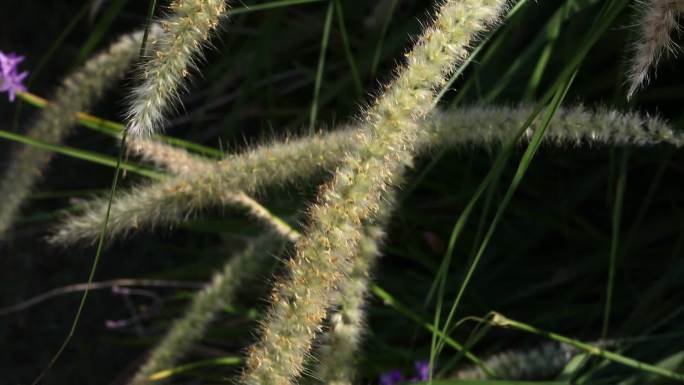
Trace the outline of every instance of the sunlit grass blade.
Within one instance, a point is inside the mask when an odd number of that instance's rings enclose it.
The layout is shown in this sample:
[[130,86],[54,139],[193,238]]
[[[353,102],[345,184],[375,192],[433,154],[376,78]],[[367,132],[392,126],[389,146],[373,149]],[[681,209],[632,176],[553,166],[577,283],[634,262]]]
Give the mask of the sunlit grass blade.
[[148,378],[150,382],[165,380],[178,375],[199,369],[218,366],[234,366],[242,363],[242,359],[239,357],[221,357],[219,358],[204,360],[181,365],[155,373]]
[[[93,163],[111,167],[115,167],[117,163],[116,158],[95,152],[88,151],[63,145],[57,145],[45,142],[37,139],[3,130],[0,130],[0,138],[11,140],[20,143],[74,158],[86,161]],[[137,164],[125,162],[120,165],[122,169],[144,176],[157,179],[163,176],[163,174]]]
[[[119,139],[125,128],[123,124],[109,120],[104,119],[84,112],[77,113],[78,123],[97,132]],[[171,145],[187,149],[196,153],[215,158],[220,158],[224,155],[222,151],[196,143],[173,137],[162,135],[156,135],[154,138]],[[29,92],[20,92],[16,95],[24,101],[35,107],[43,108],[50,102],[45,99]]]
[[383,301],[384,304],[391,307],[398,312],[422,327],[429,332],[437,334],[444,337],[445,343],[459,352],[462,352],[466,358],[479,367],[486,373],[491,373],[491,369],[487,368],[483,361],[472,353],[466,350],[463,345],[454,340],[448,336],[443,336],[440,331],[433,325],[424,319],[408,307],[400,302],[393,296],[385,290],[376,284],[371,284],[371,290],[373,294]]
[[511,319],[504,316],[499,313],[494,312],[483,321],[504,328],[510,328],[530,333],[566,344],[586,353],[603,358],[609,361],[629,367],[646,373],[650,373],[680,382],[684,382],[684,374],[678,373],[663,367],[656,366],[627,357],[578,340],[574,339],[552,332],[543,330],[516,320]]

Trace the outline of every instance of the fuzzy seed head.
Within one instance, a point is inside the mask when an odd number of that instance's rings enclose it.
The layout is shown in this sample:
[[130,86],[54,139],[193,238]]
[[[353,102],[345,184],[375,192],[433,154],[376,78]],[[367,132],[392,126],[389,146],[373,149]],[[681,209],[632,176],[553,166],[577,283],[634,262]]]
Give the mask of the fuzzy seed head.
[[366,127],[358,132],[358,146],[356,152],[345,155],[332,180],[320,190],[317,204],[310,209],[310,222],[305,235],[296,243],[296,253],[286,275],[274,288],[271,309],[262,328],[262,336],[248,356],[242,383],[249,385],[273,384],[278,385],[289,385],[301,374],[304,360],[321,325],[327,309],[333,304],[336,288],[347,283],[346,277],[351,273],[363,233],[363,224],[376,221],[381,215],[380,207],[384,197],[392,193],[394,186],[401,182],[405,166],[412,163],[417,132],[417,120],[422,118],[430,111],[435,89],[445,82],[445,76],[465,55],[465,49],[475,34],[483,30],[487,22],[495,19],[503,5],[503,1],[454,0],[443,3],[432,26],[426,29],[411,52],[407,56],[406,65],[364,116]]
[[160,22],[163,33],[155,41],[154,50],[140,68],[141,84],[132,90],[127,117],[127,129],[133,137],[148,137],[159,131],[164,119],[164,114],[179,101],[179,93],[185,86],[185,80],[190,70],[195,68],[197,59],[203,46],[207,44],[211,33],[225,16],[227,9],[226,0],[177,0],[170,3],[169,16]]
[[[348,179],[352,174],[338,167],[346,154],[357,150],[360,127],[354,129],[342,129],[328,134],[265,144],[244,153],[227,156],[223,161],[215,162],[193,156],[186,162],[180,160],[190,156],[186,151],[155,142],[143,145],[146,152],[144,158],[164,167],[179,176],[141,185],[115,197],[111,213],[109,237],[121,238],[130,233],[146,229],[171,227],[210,207],[229,203],[225,192],[242,191],[248,194],[258,193],[266,187],[305,181],[325,170],[336,169]],[[620,112],[603,108],[592,109],[576,106],[561,109],[551,121],[544,138],[545,144],[554,146],[609,145],[649,145],[664,143],[680,147],[684,144],[684,134],[674,130],[661,119],[632,112]],[[532,111],[532,106],[522,105],[514,107],[469,106],[450,111],[432,111],[419,124],[422,134],[414,144],[415,151],[424,154],[438,149],[471,147],[494,148],[510,140]],[[95,242],[107,204],[107,199],[97,199],[87,203],[82,213],[68,215],[56,228],[56,232],[51,239],[55,243],[67,245],[79,242]],[[532,123],[530,134],[538,127],[538,120]],[[135,149],[138,143],[133,139],[130,144]]]
[[674,54],[678,48],[671,39],[672,33],[678,30],[678,15],[684,11],[684,0],[645,0],[639,3],[639,16],[638,20],[639,36],[632,49],[632,56],[629,69],[627,74],[629,86],[627,95],[630,99],[638,89],[648,83],[650,79],[650,72],[656,67],[663,53]]

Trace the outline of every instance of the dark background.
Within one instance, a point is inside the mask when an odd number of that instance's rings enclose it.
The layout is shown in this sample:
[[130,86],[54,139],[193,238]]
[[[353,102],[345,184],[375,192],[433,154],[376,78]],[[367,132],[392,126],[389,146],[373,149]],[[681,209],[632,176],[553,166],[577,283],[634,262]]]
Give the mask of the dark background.
[[[592,146],[541,149],[505,215],[465,297],[459,315],[483,315],[492,309],[517,319],[584,340],[599,338],[611,240],[611,217],[620,157],[629,152],[611,337],[640,337],[644,340],[625,349],[626,354],[652,363],[682,349],[682,243],[684,239],[682,187],[682,152],[666,145],[627,149]],[[171,117],[165,133],[231,151],[275,135],[306,132],[326,5],[315,3],[233,16],[216,37],[177,114]],[[456,218],[494,161],[497,149],[465,149],[449,152],[414,186],[411,181],[391,228],[385,255],[376,275],[378,284],[420,314],[431,319],[433,308],[422,307]],[[94,251],[91,247],[61,250],[47,246],[43,240],[61,210],[110,185],[112,169],[57,155],[28,203],[10,241],[0,246],[0,306],[10,305],[52,288],[85,281]],[[80,1],[1,1],[0,48],[27,56],[22,68],[35,72],[30,91],[48,98],[61,79],[78,65],[86,42],[99,30],[103,34],[94,47],[103,48],[120,34],[144,25],[147,2],[127,1],[118,12],[111,11],[122,1],[104,1],[91,17],[91,5]],[[322,85],[319,122],[328,128],[350,119],[387,78],[418,30],[431,1],[400,0],[386,31],[377,72],[370,68],[391,1],[344,1],[343,6],[351,46],[363,80],[364,93],[357,93],[346,61],[337,20],[333,26]],[[107,290],[93,292],[73,341],[43,383],[122,383],[185,305],[191,291],[178,289],[150,289],[164,303],[137,327],[107,330],[104,320],[130,317],[124,300]],[[106,250],[95,280],[134,277],[204,281],[241,243],[241,239],[260,230],[237,211],[216,209],[177,229],[137,235]],[[665,58],[659,67],[657,79],[630,103],[625,100],[624,72],[629,44],[634,38],[634,8],[629,6],[589,53],[564,103],[635,110],[664,117],[676,130],[684,129],[682,59]],[[526,85],[541,53],[541,47],[524,53],[562,2],[531,2],[500,31],[502,43],[488,60],[477,59],[454,88],[470,87],[461,104],[484,103],[517,104],[525,100]],[[72,293],[0,319],[0,383],[28,383],[40,372],[65,336],[80,298]],[[378,374],[392,367],[410,368],[413,361],[429,356],[430,335],[377,299],[370,299],[369,330],[361,359],[361,383],[374,383]],[[252,340],[253,310],[263,309],[266,278],[247,287],[233,311],[226,311],[187,362],[223,355],[237,355]],[[541,94],[577,50],[603,2],[582,2],[582,10],[564,22],[539,88],[528,101]],[[484,211],[480,204],[457,247],[446,298],[454,298],[473,247],[478,245],[482,226],[490,223],[494,210]],[[297,211],[309,201],[320,177],[312,183],[271,190],[259,198],[270,208],[297,224]],[[494,329],[474,349],[485,353],[538,345],[542,338]],[[33,107],[7,103],[4,94],[0,99],[0,129],[24,132],[40,112]],[[66,144],[112,155],[118,151],[113,140],[79,127]],[[131,82],[130,77],[91,112],[106,118],[121,120],[123,97]],[[177,378],[177,382],[221,381],[237,371],[235,367],[214,367]],[[504,194],[523,149],[510,163],[501,182],[491,192],[494,209]],[[83,8],[88,7],[38,73],[33,70]],[[598,374],[609,381],[635,374],[614,365]],[[0,141],[0,162],[6,162],[13,143]],[[131,298],[138,310],[151,302],[146,296]],[[459,329],[454,336],[465,340],[473,324]],[[426,170],[430,159],[418,161],[414,176]],[[103,29],[108,11],[114,13],[110,27]],[[123,185],[134,185],[138,178],[128,175]],[[520,67],[509,76],[504,74],[518,61]],[[451,91],[443,104],[448,105],[457,93]]]

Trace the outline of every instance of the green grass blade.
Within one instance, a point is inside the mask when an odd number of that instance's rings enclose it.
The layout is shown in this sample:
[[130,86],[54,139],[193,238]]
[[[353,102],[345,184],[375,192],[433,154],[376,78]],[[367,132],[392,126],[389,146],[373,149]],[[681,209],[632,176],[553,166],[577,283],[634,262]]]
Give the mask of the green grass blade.
[[609,263],[609,271],[606,292],[606,296],[602,326],[601,338],[606,338],[608,334],[613,297],[616,266],[619,248],[620,240],[621,216],[624,198],[624,194],[626,185],[629,150],[625,148],[622,153],[618,178],[613,206],[612,223],[612,230]]
[[335,4],[335,11],[337,15],[337,19],[344,50],[347,61],[350,68],[352,78],[358,97],[363,96],[363,86],[355,60],[352,52],[348,34],[346,29],[342,5],[341,4],[341,0],[334,0]]
[[[123,124],[98,117],[86,113],[80,112],[77,115],[79,124],[92,130],[119,139],[125,128]],[[162,135],[155,135],[155,138],[163,142],[171,145],[189,150],[198,154],[215,158],[222,158],[224,154],[222,151],[196,143],[173,137]],[[43,108],[49,103],[47,100],[36,95],[26,92],[18,92],[17,96],[34,107]]]
[[96,28],[91,32],[88,38],[81,48],[74,64],[77,65],[85,61],[96,48],[100,42],[104,39],[107,33],[110,29],[114,21],[124,8],[128,0],[114,0],[109,5],[104,14],[97,24]]
[[217,366],[232,366],[241,364],[243,360],[239,357],[222,357],[218,358],[199,361],[177,366],[172,368],[155,373],[148,378],[150,382],[165,380],[174,376],[198,369]]
[[[562,89],[558,90],[547,111],[540,128],[536,130],[522,158],[511,183],[504,196],[491,223],[475,257],[472,262],[465,276],[449,312],[442,331],[445,335],[449,331],[455,312],[472,277],[476,268],[484,253],[498,225],[514,194],[517,190],[542,141],[544,135],[552,119],[566,95],[574,79],[576,71]],[[436,353],[439,354],[443,345],[443,339],[436,345]]]
[[[111,211],[112,204],[118,184],[119,176],[124,160],[128,130],[124,130],[117,159],[106,211],[99,237],[95,254],[89,271],[86,288],[84,290],[71,326],[68,333],[60,347],[44,369],[33,382],[32,385],[37,385],[47,373],[55,364],[72,339],[80,320],[84,307],[102,255]],[[148,10],[147,22],[141,45],[139,60],[144,55],[146,45],[153,14],[156,4],[156,0],[151,0],[150,6]]]
[[330,1],[328,0],[284,0],[282,1],[277,1],[256,5],[248,5],[241,7],[237,8],[233,8],[228,11],[228,15],[235,15],[249,13],[257,11],[261,11],[265,10],[296,5],[307,4],[325,1]]
[[309,135],[313,135],[315,132],[315,128],[318,112],[319,105],[320,89],[322,82],[325,64],[326,54],[328,46],[332,21],[335,9],[333,0],[329,0],[329,2],[325,18],[318,64],[315,78],[313,99],[310,112],[309,127]]
[[[423,319],[423,318],[408,307],[400,302],[393,296],[385,290],[376,284],[372,284],[371,289],[372,293],[382,300],[384,304],[389,306],[398,312],[430,332],[442,335],[440,331],[433,325]],[[463,352],[466,358],[479,367],[486,373],[491,374],[492,372],[481,359],[465,349],[463,345],[457,342],[448,336],[443,336],[446,344],[458,351]]]
[[[33,138],[3,130],[0,130],[0,138],[11,140],[20,143],[71,157],[93,163],[111,167],[115,167],[117,163],[117,159],[113,157],[97,153],[62,145],[57,145],[49,143]],[[121,166],[122,169],[144,176],[157,179],[162,178],[164,174],[155,171],[136,164],[123,162]]]
[[392,1],[390,5],[385,16],[378,40],[374,52],[371,66],[370,71],[371,76],[375,76],[377,72],[379,65],[386,36],[395,11],[399,0],[390,0]]
[[684,375],[665,368],[656,366],[633,359],[601,348],[590,344],[555,333],[543,330],[519,321],[513,320],[498,313],[493,313],[493,317],[490,320],[486,321],[496,326],[507,328],[511,328],[540,336],[569,345],[589,354],[606,359],[606,360],[648,373],[672,379],[678,382],[684,382]]

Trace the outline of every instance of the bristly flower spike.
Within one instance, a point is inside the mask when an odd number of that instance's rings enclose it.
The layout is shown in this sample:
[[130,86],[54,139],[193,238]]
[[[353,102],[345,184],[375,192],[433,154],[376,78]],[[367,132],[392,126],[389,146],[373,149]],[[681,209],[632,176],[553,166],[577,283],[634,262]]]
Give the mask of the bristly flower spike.
[[638,89],[650,81],[650,73],[657,65],[663,53],[674,53],[677,48],[671,37],[672,33],[678,29],[678,15],[684,11],[684,0],[646,0],[639,3],[641,7],[638,24],[639,30],[637,40],[634,44],[630,66],[627,74],[629,86],[627,97],[631,98]]
[[0,92],[7,92],[9,96],[9,101],[13,102],[18,92],[26,91],[23,81],[28,75],[28,71],[18,72],[18,66],[24,59],[24,57],[11,53],[6,54],[0,51]]
[[272,252],[277,244],[271,237],[267,235],[248,244],[244,251],[239,252],[225,264],[222,271],[217,273],[209,284],[195,296],[184,315],[173,323],[161,341],[150,353],[145,362],[131,380],[128,385],[143,385],[160,379],[158,373],[173,366],[187,351],[195,343],[203,336],[210,323],[223,308],[234,300],[237,291],[243,283],[253,277],[268,264]]
[[225,0],[173,0],[170,5],[170,15],[159,22],[165,32],[155,42],[155,47],[147,61],[143,63],[139,71],[142,83],[133,89],[127,114],[127,130],[135,137],[148,137],[159,131],[166,111],[170,109],[184,85],[188,72],[195,67],[195,60],[200,53],[202,46],[207,44],[210,34],[226,14],[228,8]]
[[[358,127],[337,130],[331,133],[263,145],[240,154],[232,154],[217,163],[150,141],[131,141],[131,149],[153,163],[179,176],[140,186],[115,198],[111,214],[110,238],[120,238],[131,232],[162,226],[173,226],[187,219],[193,213],[211,206],[225,204],[225,192],[240,191],[253,194],[269,186],[275,186],[307,180],[322,170],[337,167],[345,154],[354,151],[358,143],[356,139]],[[543,141],[555,146],[606,145],[648,145],[667,143],[679,147],[684,145],[684,134],[675,131],[665,122],[660,119],[632,112],[620,112],[603,109],[591,110],[581,106],[562,108],[551,122]],[[420,123],[423,134],[414,147],[417,152],[427,154],[436,149],[471,147],[492,148],[509,141],[531,113],[531,106],[522,105],[518,107],[471,106],[448,111],[433,111]],[[100,199],[88,202],[84,213],[70,215],[56,227],[52,242],[65,245],[83,241],[90,242],[98,236],[97,229],[107,204],[107,200]],[[535,120],[530,127],[530,132],[534,131],[541,122]]]
[[374,105],[364,115],[366,127],[354,133],[359,145],[356,151],[345,156],[331,181],[321,188],[316,205],[310,209],[310,222],[304,236],[296,243],[296,255],[288,261],[287,274],[275,284],[271,297],[271,308],[262,326],[260,340],[249,349],[246,365],[241,381],[244,385],[290,385],[302,373],[304,360],[309,353],[314,339],[320,330],[328,308],[334,303],[336,288],[345,285],[362,239],[364,224],[375,221],[383,214],[380,205],[402,180],[405,167],[411,164],[414,156],[414,143],[420,134],[417,122],[431,110],[436,90],[446,82],[445,76],[467,55],[467,48],[476,34],[485,30],[486,26],[497,18],[506,1],[501,0],[450,0],[441,3],[434,23],[424,31],[412,51],[406,55],[406,64]]

